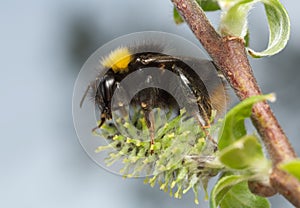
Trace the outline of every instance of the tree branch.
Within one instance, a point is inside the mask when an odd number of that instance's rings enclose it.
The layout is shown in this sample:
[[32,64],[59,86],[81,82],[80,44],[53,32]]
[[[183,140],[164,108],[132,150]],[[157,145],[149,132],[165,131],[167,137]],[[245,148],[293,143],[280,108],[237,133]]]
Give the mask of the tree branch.
[[[210,55],[216,65],[222,72],[239,98],[242,100],[251,96],[260,95],[261,91],[254,76],[248,59],[243,40],[237,37],[221,37],[216,31],[210,23],[202,9],[200,8],[195,0],[171,0],[175,6],[187,23],[197,38]],[[252,120],[264,143],[272,161],[274,167],[280,162],[287,161],[296,157],[296,155],[287,138],[270,108],[266,102],[260,102],[253,106]],[[300,183],[292,177],[285,174],[285,178],[289,176],[289,181],[293,181],[295,184],[291,187],[289,182],[285,184],[280,177],[284,173],[276,168],[274,168],[271,178],[270,178],[272,186],[274,189],[283,195],[296,206],[300,207]],[[257,193],[261,195],[268,195],[268,193]],[[266,189],[260,189],[262,192]]]
[[282,195],[296,207],[300,208],[300,190],[299,181],[294,177],[276,168],[272,171],[274,172],[271,174],[270,180],[272,187],[276,190]]

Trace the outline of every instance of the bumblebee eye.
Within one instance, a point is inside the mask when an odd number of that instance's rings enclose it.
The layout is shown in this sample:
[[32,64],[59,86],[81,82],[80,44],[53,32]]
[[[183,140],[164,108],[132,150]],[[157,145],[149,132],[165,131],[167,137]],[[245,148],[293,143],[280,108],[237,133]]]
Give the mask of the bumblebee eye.
[[113,90],[115,82],[115,78],[113,77],[107,77],[105,80],[104,86],[105,92],[105,96],[107,101],[110,101],[112,97],[113,93]]
[[107,89],[112,87],[115,81],[114,77],[108,77],[105,81],[105,88]]

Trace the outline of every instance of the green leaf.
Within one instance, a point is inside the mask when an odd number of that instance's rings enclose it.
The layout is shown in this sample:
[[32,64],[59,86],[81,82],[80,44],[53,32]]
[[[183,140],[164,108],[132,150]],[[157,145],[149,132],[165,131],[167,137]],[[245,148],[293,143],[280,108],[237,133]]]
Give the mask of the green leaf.
[[256,52],[250,49],[249,48],[249,53],[254,57],[270,56],[275,54],[283,50],[287,43],[289,39],[290,35],[290,22],[289,17],[287,12],[279,0],[261,0],[264,4],[269,26],[269,41],[267,49],[261,52]]
[[233,143],[245,135],[246,135],[246,131],[244,123],[244,120],[249,117],[250,117],[252,110],[252,106],[256,103],[267,99],[271,101],[275,100],[275,95],[273,94],[268,94],[266,95],[262,95],[254,96],[244,100],[229,111],[226,115],[222,126],[220,130],[219,136],[219,140],[218,144],[219,150],[221,150]]
[[287,172],[295,177],[300,181],[300,160],[298,157],[297,159],[287,162],[284,163],[279,166],[279,168]]
[[228,175],[230,176],[225,176],[218,180],[218,181],[212,190],[210,196],[210,208],[217,208],[217,207],[224,198],[227,192],[235,185],[241,182],[246,181],[248,180],[249,176],[241,175]]
[[248,135],[235,142],[231,145],[222,150],[219,154],[219,159],[223,164],[229,168],[234,169],[248,169],[252,167],[253,168],[258,169],[260,170],[265,168],[263,167],[257,167],[260,166],[268,166],[268,163],[265,158],[263,152],[262,147],[258,140],[255,136],[251,135]]
[[[215,11],[220,9],[219,5],[217,0],[196,0],[196,1],[201,8],[205,11]],[[184,20],[181,16],[175,6],[173,9],[173,17],[174,21],[176,24],[180,24],[184,22]]]
[[248,183],[246,182],[242,182],[233,186],[226,194],[220,204],[220,208],[266,208],[270,207],[270,204],[267,199],[253,194],[250,191],[248,187]]
[[173,18],[176,24],[180,24],[184,22],[184,21],[177,10],[175,6],[173,9]]
[[219,4],[223,12],[219,29],[222,35],[228,35],[235,36],[243,38],[247,35],[248,25],[247,21],[247,17],[254,4],[261,1],[264,5],[268,21],[269,31],[269,41],[268,46],[265,50],[260,52],[256,52],[252,49],[248,49],[250,55],[254,57],[270,56],[275,54],[281,51],[286,45],[290,35],[290,21],[287,13],[285,9],[279,0],[218,0]]
[[250,43],[250,33],[248,29],[247,32],[244,38],[245,43],[245,47],[248,47]]
[[217,0],[196,0],[196,1],[201,8],[205,11],[215,11],[220,9],[219,5]]
[[237,3],[235,3],[231,2],[232,6],[227,10],[229,11],[225,11],[230,3],[230,2],[222,0],[220,4],[223,8],[222,10],[224,11],[222,17],[221,16],[221,21],[219,29],[222,35],[229,35],[243,38],[246,36],[248,29],[247,17],[249,12],[253,6],[253,4],[257,1],[251,0],[245,0],[233,1]]

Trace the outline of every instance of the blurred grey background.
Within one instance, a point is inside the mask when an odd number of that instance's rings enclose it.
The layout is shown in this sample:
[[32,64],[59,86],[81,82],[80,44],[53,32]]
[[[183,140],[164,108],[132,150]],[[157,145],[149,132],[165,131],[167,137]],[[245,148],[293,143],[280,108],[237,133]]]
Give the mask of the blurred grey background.
[[[180,35],[200,46],[186,25],[176,26],[172,19],[172,5],[169,0],[112,0],[108,1],[100,0],[43,0],[17,1],[0,0],[0,46],[1,72],[0,93],[1,97],[0,120],[1,131],[0,160],[1,167],[0,176],[0,207],[20,207],[25,208],[46,207],[71,208],[92,207],[106,208],[127,207],[133,208],[138,207],[209,207],[203,199],[203,194],[199,197],[201,205],[194,205],[193,193],[189,193],[180,200],[168,197],[168,194],[146,185],[139,179],[125,180],[106,171],[92,162],[80,146],[72,122],[72,90],[77,75],[82,65],[89,55],[103,44],[119,36],[138,31],[153,30],[169,32]],[[264,93],[277,92],[277,102],[272,104],[273,109],[296,150],[300,156],[299,134],[300,128],[299,94],[300,82],[299,70],[300,60],[300,44],[299,2],[283,0],[291,19],[291,38],[285,50],[272,58],[250,59],[255,73]],[[262,49],[266,46],[268,33],[263,7],[258,4],[250,15],[251,45],[256,49]],[[274,208],[293,207],[280,196],[270,198]],[[207,15],[216,26],[219,18],[218,11]],[[232,103],[237,102],[234,97]]]

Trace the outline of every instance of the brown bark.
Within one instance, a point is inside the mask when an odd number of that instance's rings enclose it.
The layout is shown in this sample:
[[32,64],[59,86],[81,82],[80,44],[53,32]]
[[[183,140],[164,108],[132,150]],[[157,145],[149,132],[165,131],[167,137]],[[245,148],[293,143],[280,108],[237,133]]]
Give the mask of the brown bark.
[[[172,0],[173,3],[200,42],[209,54],[218,68],[220,69],[240,100],[243,100],[251,96],[260,95],[261,91],[254,76],[248,59],[243,40],[237,37],[221,37],[216,31],[210,23],[202,9],[200,8],[195,0]],[[252,119],[253,123],[261,137],[273,163],[273,166],[276,167],[278,163],[292,159],[296,157],[296,155],[280,125],[271,110],[269,105],[265,102],[260,102],[253,106]],[[256,190],[251,190],[260,195],[268,195],[277,191],[287,198],[293,204],[300,207],[300,182],[275,168],[270,178],[272,187],[267,187]],[[252,184],[252,187],[264,186],[260,184]],[[286,184],[280,176],[288,180]],[[264,193],[265,189],[269,193]],[[271,191],[273,187],[275,190]],[[290,183],[291,181],[295,184]]]

